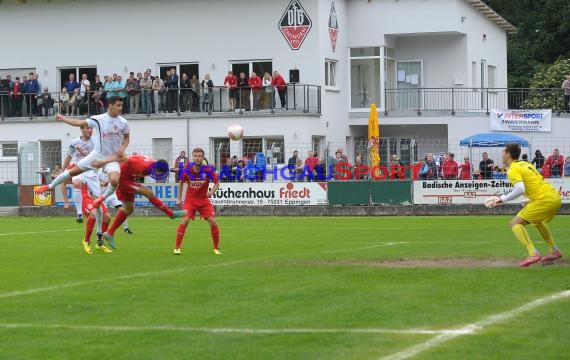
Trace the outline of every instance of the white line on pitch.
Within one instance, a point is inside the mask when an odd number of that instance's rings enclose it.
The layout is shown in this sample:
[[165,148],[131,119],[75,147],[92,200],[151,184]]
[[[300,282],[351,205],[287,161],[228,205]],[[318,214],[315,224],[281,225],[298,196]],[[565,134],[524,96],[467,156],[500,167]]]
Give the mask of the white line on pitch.
[[7,236],[20,235],[39,234],[49,233],[60,232],[64,232],[81,231],[85,231],[85,229],[65,229],[61,230],[56,230],[36,231],[30,232],[10,233],[0,233],[0,236]]
[[448,330],[408,329],[403,330],[374,328],[284,328],[280,329],[246,328],[220,328],[200,327],[178,326],[166,325],[144,326],[129,326],[81,325],[53,324],[10,323],[0,323],[0,328],[12,329],[31,328],[65,329],[95,331],[112,331],[123,332],[146,331],[167,331],[190,332],[213,333],[262,334],[288,334],[325,333],[361,333],[376,334],[380,333],[393,334],[427,335],[450,334],[456,334],[465,330]]
[[457,332],[440,334],[435,337],[424,342],[410,347],[397,353],[381,358],[381,360],[401,360],[408,359],[458,337],[466,335],[471,335],[483,330],[486,327],[495,325],[509,320],[519,315],[530,311],[538,307],[563,299],[570,297],[570,290],[566,290],[530,302],[511,310],[493,315],[479,321],[460,328]]
[[258,261],[268,260],[281,257],[319,254],[335,252],[346,252],[360,250],[365,250],[373,247],[384,246],[392,246],[399,243],[386,243],[382,244],[377,244],[369,246],[356,248],[349,248],[317,253],[313,252],[290,254],[280,254],[248,259],[236,260],[219,263],[202,265],[198,265],[191,268],[186,267],[173,269],[164,270],[153,272],[144,272],[124,275],[115,277],[95,279],[75,282],[45,287],[24,290],[20,290],[4,293],[0,293],[0,299],[33,294],[87,285],[98,283],[102,283],[111,282],[119,280],[125,280],[150,276],[156,276],[168,274],[184,272],[190,269],[210,268],[214,267],[231,266],[231,265]]

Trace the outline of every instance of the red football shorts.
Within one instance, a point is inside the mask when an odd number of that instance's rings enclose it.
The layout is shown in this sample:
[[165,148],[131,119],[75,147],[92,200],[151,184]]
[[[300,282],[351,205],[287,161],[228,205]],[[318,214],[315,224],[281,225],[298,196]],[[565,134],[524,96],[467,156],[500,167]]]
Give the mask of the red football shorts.
[[206,219],[215,216],[214,208],[212,204],[208,198],[199,199],[193,198],[187,198],[184,202],[184,210],[187,210],[189,218],[194,220],[196,211],[199,211],[201,219]]
[[120,179],[119,184],[116,190],[116,194],[118,199],[124,202],[129,202],[134,203],[135,195],[138,190],[142,185],[134,180],[126,179]]

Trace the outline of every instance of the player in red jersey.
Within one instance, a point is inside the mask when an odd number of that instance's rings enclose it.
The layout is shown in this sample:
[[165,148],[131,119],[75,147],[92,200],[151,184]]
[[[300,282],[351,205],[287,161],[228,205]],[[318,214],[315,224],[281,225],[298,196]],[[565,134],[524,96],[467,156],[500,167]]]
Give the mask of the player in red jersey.
[[[215,193],[219,186],[219,182],[218,177],[213,167],[208,166],[204,166],[204,151],[200,148],[195,148],[192,152],[193,163],[185,171],[181,178],[178,188],[177,206],[181,204],[181,200],[184,184],[187,183],[187,188],[183,207],[187,211],[187,215],[183,217],[176,234],[176,242],[174,252],[175,255],[181,255],[180,248],[188,223],[190,219],[194,220],[196,210],[200,213],[200,217],[208,221],[210,226],[213,243],[214,253],[220,256],[219,244],[220,232],[217,224],[215,220],[215,213],[214,208],[209,198]],[[211,180],[214,184],[213,188],[209,191],[209,184]]]
[[[186,215],[186,211],[173,211],[168,207],[149,189],[135,180],[143,177],[150,176],[158,180],[165,179],[168,175],[168,164],[164,161],[157,161],[149,157],[141,155],[131,155],[125,161],[121,163],[121,172],[119,180],[119,185],[116,191],[117,198],[123,202],[124,206],[118,211],[114,221],[108,230],[103,235],[108,244],[114,249],[116,249],[114,238],[115,231],[134,210],[134,200],[136,194],[144,196],[156,207],[162,211],[172,219],[176,218],[180,218]],[[116,161],[114,156],[104,161]]]
[[[85,237],[83,241],[83,245],[84,251],[88,254],[92,254],[90,243],[90,241],[94,226],[96,222],[95,213],[96,210],[92,208],[88,209],[93,200],[89,193],[87,185],[83,184],[81,188],[82,204],[82,212],[85,218],[87,218]],[[109,225],[110,217],[108,210],[103,203],[101,207],[103,213],[102,222],[102,230],[105,231]],[[110,253],[113,251],[106,246],[104,246],[103,237],[101,233],[97,233],[97,244],[96,249],[106,253]]]

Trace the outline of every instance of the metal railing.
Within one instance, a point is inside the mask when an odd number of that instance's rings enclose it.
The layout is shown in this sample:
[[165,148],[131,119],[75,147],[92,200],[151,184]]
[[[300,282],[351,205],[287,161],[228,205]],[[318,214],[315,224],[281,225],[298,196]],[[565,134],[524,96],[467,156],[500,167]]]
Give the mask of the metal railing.
[[419,115],[427,111],[449,112],[453,116],[459,111],[470,112],[483,112],[489,115],[490,109],[552,109],[553,113],[559,114],[564,111],[569,111],[565,106],[564,92],[563,88],[546,88],[542,89],[520,88],[419,88],[415,89],[386,89],[384,99],[384,109],[386,116],[389,112],[402,111],[414,111]]
[[13,94],[6,92],[0,92],[0,119],[4,120],[8,118],[27,118],[31,120],[40,117],[44,117],[59,113],[75,116],[80,116],[100,114],[106,111],[106,99],[111,95],[117,94],[123,98],[123,114],[141,114],[149,117],[161,113],[170,113],[180,116],[184,113],[206,113],[211,116],[213,113],[236,112],[242,115],[250,111],[258,111],[273,114],[282,110],[288,110],[306,114],[321,114],[321,87],[316,85],[300,84],[290,84],[282,87],[271,86],[259,88],[242,87],[230,89],[223,86],[216,86],[197,92],[190,89],[167,89],[163,91],[132,91],[112,92],[89,91],[76,95],[58,92],[45,92],[37,94]]

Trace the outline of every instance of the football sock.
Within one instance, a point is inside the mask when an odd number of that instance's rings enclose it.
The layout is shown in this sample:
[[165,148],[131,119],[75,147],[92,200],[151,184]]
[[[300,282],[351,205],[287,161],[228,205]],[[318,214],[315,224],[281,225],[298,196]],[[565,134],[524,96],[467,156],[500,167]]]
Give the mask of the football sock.
[[183,238],[185,234],[186,229],[186,225],[180,224],[178,227],[176,235],[176,241],[175,248],[180,248]]
[[213,243],[213,245],[214,249],[219,249],[219,242],[220,232],[217,224],[213,224],[215,225],[211,225],[211,232]]
[[79,189],[73,188],[72,195],[72,200],[74,201],[76,210],[78,216],[82,214],[82,198],[81,189]]
[[102,233],[97,233],[97,244],[98,246],[102,246],[104,243]]
[[105,217],[102,222],[102,232],[106,232],[108,230],[109,224],[110,219],[109,218],[105,219]]
[[543,222],[534,225],[537,229],[543,239],[546,243],[550,249],[551,251],[555,251],[559,250],[555,243],[550,230],[547,224]]
[[173,217],[173,211],[162,202],[158,197],[154,196],[151,198],[149,198],[149,200],[154,206],[162,211],[167,215],[170,217]]
[[517,239],[527,250],[530,256],[534,256],[539,255],[538,252],[534,246],[527,231],[523,225],[519,224],[515,225],[511,228],[511,229],[513,233]]
[[122,223],[124,229],[128,229],[129,228],[128,221],[126,218],[123,223],[123,225]]
[[118,210],[117,213],[116,217],[111,226],[107,231],[109,235],[113,236],[117,228],[125,221],[128,216],[127,215],[123,210]]
[[84,242],[89,243],[90,243],[90,239],[93,231],[94,226],[96,221],[95,218],[94,218],[90,216],[87,220],[86,230]]
[[50,189],[53,189],[55,186],[67,181],[71,177],[68,170],[67,169],[64,171],[59,175],[48,185]]
[[116,187],[113,187],[112,184],[109,183],[109,184],[106,188],[102,196],[103,196],[104,200],[116,191]]
[[97,226],[97,233],[102,233],[102,220],[103,216],[101,208],[100,207],[96,209],[94,209],[95,213],[96,222]]

